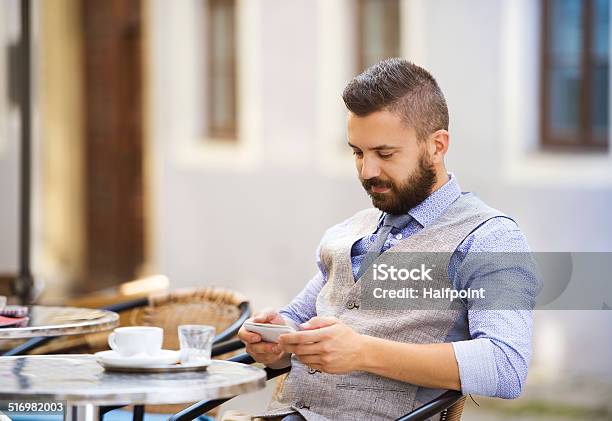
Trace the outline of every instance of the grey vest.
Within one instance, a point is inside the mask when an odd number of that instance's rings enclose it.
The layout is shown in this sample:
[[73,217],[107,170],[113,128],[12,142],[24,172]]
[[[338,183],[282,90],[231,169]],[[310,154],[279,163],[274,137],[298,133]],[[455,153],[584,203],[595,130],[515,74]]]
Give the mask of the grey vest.
[[[327,281],[317,298],[316,307],[318,316],[332,316],[338,318],[359,333],[406,343],[439,343],[444,341],[457,319],[466,316],[467,311],[461,301],[448,302],[443,309],[437,301],[435,307],[428,307],[425,302],[423,309],[391,310],[361,308],[361,287],[366,275],[359,282],[355,282],[352,271],[350,254],[353,243],[376,230],[380,211],[376,209],[367,209],[356,214],[346,223],[333,228],[325,237],[320,249],[320,257],[327,274]],[[383,420],[394,419],[423,404],[417,400],[417,386],[368,373],[359,371],[338,375],[322,373],[308,367],[292,356],[292,368],[278,397],[271,402],[266,415],[280,415],[298,411],[308,420]],[[436,266],[441,269],[436,274],[434,287],[452,287],[448,278],[448,264],[451,255],[466,237],[484,222],[492,218],[505,215],[485,204],[472,193],[462,195],[444,211],[441,216],[417,233],[401,241],[378,257],[377,263],[389,253],[402,252],[402,259],[410,259],[410,253],[423,252],[438,252],[443,260]],[[464,339],[469,339],[469,333],[466,329]]]

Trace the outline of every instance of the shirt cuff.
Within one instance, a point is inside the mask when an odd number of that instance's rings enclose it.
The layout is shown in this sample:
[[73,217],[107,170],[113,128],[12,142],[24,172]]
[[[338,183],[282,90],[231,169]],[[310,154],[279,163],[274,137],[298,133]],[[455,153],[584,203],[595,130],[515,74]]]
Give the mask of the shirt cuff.
[[454,350],[456,360],[459,368],[461,384],[461,390],[464,395],[472,393],[477,395],[488,396],[495,396],[497,389],[498,378],[494,356],[493,345],[489,339],[485,338],[479,338],[471,340],[455,342],[452,343]]
[[298,331],[300,330],[299,326],[300,322],[299,320],[297,321],[291,317],[291,316],[288,312],[283,309],[279,311],[279,313],[283,319],[284,319],[286,324],[291,327],[295,330]]

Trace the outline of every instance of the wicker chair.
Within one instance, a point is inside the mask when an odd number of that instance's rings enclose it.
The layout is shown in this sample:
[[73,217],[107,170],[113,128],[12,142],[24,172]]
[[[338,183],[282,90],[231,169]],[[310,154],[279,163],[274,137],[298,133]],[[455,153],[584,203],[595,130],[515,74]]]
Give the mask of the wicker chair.
[[249,309],[248,300],[242,295],[236,292],[222,288],[214,287],[178,290],[168,293],[159,293],[150,295],[148,306],[133,309],[128,316],[128,325],[139,325],[158,326],[164,328],[164,349],[178,349],[180,345],[178,338],[178,326],[184,324],[205,324],[214,326],[218,333],[223,332],[223,336],[218,334],[215,340],[218,343],[228,340],[235,336],[242,323],[248,316]]
[[[218,287],[176,290],[172,292],[155,292],[146,297],[111,305],[103,308],[120,313],[120,326],[134,326],[139,325],[158,326],[164,328],[164,339],[163,348],[168,349],[178,349],[179,345],[177,327],[182,324],[206,324],[214,326],[220,334],[216,339],[217,343],[231,339],[236,333],[240,326],[235,323],[240,319],[244,321],[245,313],[249,311],[248,301],[241,294]],[[108,349],[107,339],[109,332],[92,333],[54,338],[35,338],[22,345],[16,354],[14,349],[4,355],[21,355],[26,353],[39,355],[65,353],[93,353]]]
[[[457,391],[447,391],[438,397],[405,415],[395,421],[423,421],[429,419],[438,415],[440,421],[459,421],[464,408],[466,397]],[[168,421],[189,421],[193,420],[202,414],[208,413],[215,408],[231,399],[232,398],[226,398],[199,402],[177,413],[168,419]],[[213,353],[218,354],[222,354],[242,348],[244,345],[239,341],[232,341],[220,344],[213,349]],[[291,367],[277,370],[266,367],[267,379],[280,378],[279,376],[285,377]],[[247,364],[251,364],[255,362],[250,355],[245,353],[228,359],[231,361]],[[283,379],[277,385],[277,389],[282,386]]]

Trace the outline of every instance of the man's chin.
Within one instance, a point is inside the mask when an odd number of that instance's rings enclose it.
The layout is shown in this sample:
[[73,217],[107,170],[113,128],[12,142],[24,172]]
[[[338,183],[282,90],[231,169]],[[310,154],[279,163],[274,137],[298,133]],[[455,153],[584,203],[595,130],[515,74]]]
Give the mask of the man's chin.
[[382,198],[375,197],[371,194],[372,204],[373,206],[378,209],[382,211],[388,213],[392,213],[389,211],[393,209],[392,205],[387,198],[382,197]]

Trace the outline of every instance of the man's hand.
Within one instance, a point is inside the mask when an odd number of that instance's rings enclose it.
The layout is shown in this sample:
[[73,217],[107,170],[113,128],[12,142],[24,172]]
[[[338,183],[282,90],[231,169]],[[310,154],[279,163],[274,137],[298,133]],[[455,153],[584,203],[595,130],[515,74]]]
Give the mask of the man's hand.
[[343,374],[360,369],[362,357],[362,336],[338,319],[331,317],[314,317],[308,322],[302,325],[303,330],[299,332],[284,334],[279,337],[279,344],[285,352],[295,354],[302,363],[320,371],[333,374]]
[[[287,355],[276,343],[263,342],[261,336],[256,333],[247,331],[243,325],[238,332],[239,339],[245,344],[247,352],[258,362],[270,366],[284,365],[282,360],[286,360]],[[267,323],[285,325],[285,321],[277,311],[269,309],[262,311],[246,321],[260,323]]]

